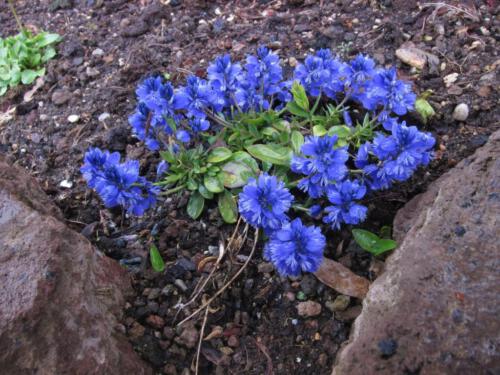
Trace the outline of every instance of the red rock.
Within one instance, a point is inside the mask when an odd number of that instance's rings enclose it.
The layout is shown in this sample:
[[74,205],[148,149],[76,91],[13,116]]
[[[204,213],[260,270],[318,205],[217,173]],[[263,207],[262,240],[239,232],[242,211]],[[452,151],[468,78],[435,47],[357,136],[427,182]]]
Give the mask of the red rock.
[[363,303],[363,311],[354,323],[349,344],[339,353],[333,374],[342,375],[419,373],[424,374],[475,374],[500,373],[500,356],[495,348],[500,330],[500,274],[498,270],[500,228],[498,222],[500,215],[500,130],[490,136],[488,143],[432,184],[427,191],[411,200],[397,214],[394,224],[394,234],[399,246],[387,260],[385,270],[372,285]]
[[306,317],[313,317],[319,315],[321,312],[322,308],[321,304],[318,303],[313,301],[305,301],[297,304],[297,309],[299,316]]
[[0,366],[2,374],[25,374],[29,373],[46,374],[145,374],[151,372],[134,352],[125,337],[113,328],[118,326],[118,320],[125,302],[125,294],[131,291],[130,281],[126,273],[112,260],[102,255],[81,235],[71,230],[59,220],[63,216],[38,186],[23,170],[11,166],[0,156],[0,283],[2,287],[0,291]]
[[165,323],[164,319],[157,315],[149,315],[146,320],[149,325],[156,329],[161,329],[164,327]]

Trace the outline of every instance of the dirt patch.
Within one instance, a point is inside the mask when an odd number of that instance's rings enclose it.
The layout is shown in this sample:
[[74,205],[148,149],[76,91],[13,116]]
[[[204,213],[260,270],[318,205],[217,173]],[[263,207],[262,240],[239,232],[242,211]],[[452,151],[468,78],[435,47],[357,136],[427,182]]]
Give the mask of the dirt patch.
[[[424,128],[437,136],[437,156],[428,170],[419,172],[411,181],[371,199],[370,226],[390,225],[396,210],[440,175],[486,142],[488,135],[499,127],[497,70],[500,63],[496,41],[499,35],[498,10],[491,2],[469,2],[462,12],[449,7],[420,9],[406,1],[205,1],[171,0],[168,5],[150,1],[102,0],[56,1],[18,1],[18,13],[27,26],[61,33],[64,37],[57,58],[49,63],[44,84],[27,103],[22,98],[29,87],[19,87],[0,100],[0,114],[16,106],[14,119],[0,124],[0,150],[39,179],[44,189],[62,210],[68,223],[96,243],[106,253],[134,271],[136,298],[129,302],[123,327],[140,354],[160,372],[187,374],[196,351],[192,344],[199,333],[203,316],[198,316],[193,325],[180,330],[175,325],[186,315],[177,313],[176,304],[189,298],[199,280],[209,269],[197,270],[200,260],[217,254],[220,240],[230,236],[232,228],[224,226],[212,207],[200,221],[193,222],[184,215],[185,197],[167,200],[143,220],[123,218],[118,210],[105,210],[96,196],[87,189],[78,171],[84,151],[91,145],[107,148],[141,160],[144,173],[153,173],[158,159],[131,136],[127,118],[134,108],[134,89],[139,80],[152,73],[170,73],[174,81],[182,81],[187,70],[202,75],[209,60],[222,53],[230,53],[238,60],[261,44],[269,45],[288,63],[299,60],[311,49],[328,47],[348,58],[361,52],[372,55],[381,65],[397,65],[400,76],[412,81],[418,94],[432,89],[430,101],[439,114]],[[240,279],[212,306],[216,310],[208,316],[205,335],[215,332],[212,339],[202,342],[200,373],[293,373],[318,374],[329,373],[337,351],[348,336],[351,322],[359,312],[359,301],[351,300],[344,311],[331,312],[337,295],[309,275],[295,280],[281,278],[263,262],[259,252]],[[361,275],[374,278],[380,263],[349,242],[348,232],[330,233],[326,255],[339,261]],[[438,64],[429,64],[419,73],[396,58],[395,51],[409,40],[415,47],[437,56]],[[237,255],[228,257],[206,290],[210,296],[234,273],[250,250],[248,243]],[[160,276],[148,269],[146,240],[152,233],[158,240],[159,249],[167,263],[167,271]],[[296,305],[302,301],[318,302],[322,308],[319,315],[309,318],[299,317]],[[15,33],[15,24],[5,5],[0,5],[1,36]],[[467,104],[470,113],[465,122],[455,121],[451,113],[459,102]],[[457,72],[455,81],[446,85],[443,79]],[[68,122],[69,115],[78,115],[78,122]]]

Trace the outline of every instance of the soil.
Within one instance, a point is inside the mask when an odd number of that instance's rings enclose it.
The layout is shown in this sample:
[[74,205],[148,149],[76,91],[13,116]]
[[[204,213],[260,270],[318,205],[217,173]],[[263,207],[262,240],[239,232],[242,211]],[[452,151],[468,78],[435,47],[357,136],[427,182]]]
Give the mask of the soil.
[[[236,60],[265,43],[289,63],[313,49],[328,47],[348,58],[360,52],[371,55],[382,65],[397,65],[399,75],[413,82],[417,93],[433,90],[429,100],[439,114],[423,127],[437,137],[436,157],[429,169],[419,172],[411,181],[371,199],[369,229],[391,224],[396,211],[415,194],[423,192],[428,184],[486,142],[489,134],[499,127],[497,70],[500,65],[497,44],[499,34],[498,5],[493,1],[462,1],[463,12],[451,7],[418,8],[415,2],[395,0],[373,1],[279,1],[198,1],[56,0],[52,1],[16,1],[18,13],[27,27],[61,33],[65,40],[58,46],[59,56],[48,64],[44,82],[28,102],[25,95],[32,87],[18,87],[0,99],[0,151],[30,172],[63,211],[68,224],[88,237],[106,254],[119,261],[133,273],[136,294],[126,306],[123,327],[138,353],[161,374],[192,374],[203,313],[181,327],[176,325],[199,305],[201,300],[181,311],[175,305],[187,302],[201,278],[206,276],[212,265],[206,258],[218,256],[219,244],[231,236],[234,227],[224,225],[213,207],[196,223],[184,215],[186,196],[168,198],[142,220],[123,217],[119,210],[105,210],[97,197],[87,189],[79,173],[83,154],[89,146],[103,147],[142,161],[143,173],[152,174],[159,159],[131,136],[127,120],[135,105],[134,88],[141,79],[153,73],[169,73],[175,83],[181,81],[188,70],[202,76],[209,60],[222,53],[231,53]],[[347,340],[352,320],[360,313],[360,301],[352,299],[345,311],[330,311],[337,294],[309,274],[296,279],[281,278],[262,259],[260,249],[237,281],[212,304],[204,334],[212,337],[202,343],[199,374],[329,374],[341,344]],[[382,263],[350,242],[348,230],[338,233],[328,232],[329,243],[325,256],[338,260],[359,275],[374,279]],[[250,252],[254,234],[250,233],[240,252],[227,255],[203,294],[210,297],[235,273]],[[395,57],[395,51],[407,40],[437,57],[440,62],[418,72]],[[150,238],[154,238],[168,266],[162,275],[151,270],[147,256]],[[16,25],[4,3],[0,7],[1,37],[16,33]],[[301,300],[320,303],[322,313],[310,318],[299,317],[296,306]],[[466,103],[471,111],[465,123],[454,120],[451,114],[458,103]],[[442,78],[457,72],[457,80],[447,87]],[[74,114],[80,119],[72,124],[67,119]]]

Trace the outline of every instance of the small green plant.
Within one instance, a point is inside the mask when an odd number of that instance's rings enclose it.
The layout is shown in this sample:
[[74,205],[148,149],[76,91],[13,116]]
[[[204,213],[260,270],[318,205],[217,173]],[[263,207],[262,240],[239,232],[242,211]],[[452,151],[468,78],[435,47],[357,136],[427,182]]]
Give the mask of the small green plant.
[[369,231],[361,229],[352,229],[352,233],[355,241],[360,247],[376,256],[382,254],[395,248],[397,244],[394,240],[385,238],[381,238],[375,234]]
[[150,247],[150,261],[153,269],[157,272],[162,272],[165,270],[165,266],[164,261],[159,251],[156,246],[156,245],[152,244]]
[[45,74],[44,64],[56,55],[55,44],[62,40],[60,36],[54,33],[42,32],[34,35],[23,27],[11,3],[10,2],[11,9],[18,24],[20,30],[20,34],[2,39],[0,37],[0,96],[4,95],[8,89],[16,86],[20,83],[27,84],[31,84],[36,78]]

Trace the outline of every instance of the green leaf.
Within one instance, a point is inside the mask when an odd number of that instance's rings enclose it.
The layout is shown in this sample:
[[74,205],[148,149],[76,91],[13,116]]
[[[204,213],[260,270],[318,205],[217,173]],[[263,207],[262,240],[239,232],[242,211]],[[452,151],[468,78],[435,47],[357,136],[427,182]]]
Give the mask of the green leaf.
[[200,216],[203,210],[205,200],[201,194],[197,192],[193,192],[195,193],[192,193],[188,202],[187,208],[187,212],[188,214],[191,218],[196,219]]
[[223,191],[224,189],[223,180],[223,176],[220,174],[218,174],[213,176],[207,175],[204,176],[204,184],[208,191],[212,192],[213,193],[219,193]]
[[48,61],[56,56],[56,52],[55,48],[51,47],[47,47],[49,48],[46,48],[44,53],[42,57],[42,62],[44,63]]
[[150,248],[150,261],[154,271],[159,272],[163,272],[165,269],[165,264],[159,251],[156,246],[153,243]]
[[288,166],[290,163],[292,152],[290,148],[282,146],[275,144],[254,144],[256,145],[251,145],[246,148],[249,153],[254,157],[262,161],[268,162],[277,165],[281,165]]
[[375,234],[366,230],[360,229],[353,229],[352,233],[357,244],[365,250],[375,255],[379,255],[387,251],[394,249],[397,245],[396,241],[389,239],[381,239]]
[[291,89],[292,96],[293,94],[294,101],[300,108],[308,112],[310,107],[309,106],[309,101],[307,97],[307,95],[304,88],[298,81],[294,81],[294,82]]
[[206,199],[213,199],[214,195],[212,192],[208,191],[208,189],[202,184],[201,183],[198,187],[198,192]]
[[304,118],[308,118],[310,117],[310,113],[301,108],[297,103],[293,102],[288,102],[286,107],[289,112],[296,116],[298,116]]
[[240,162],[244,163],[245,164],[251,168],[253,172],[258,173],[259,171],[259,167],[257,162],[251,155],[244,151],[238,151],[234,153],[233,153],[230,159],[231,161]]
[[37,47],[42,48],[55,43],[59,42],[63,39],[60,35],[53,33],[41,33],[35,38],[38,38],[37,43],[36,42]]
[[427,100],[421,97],[415,101],[415,109],[417,113],[421,116],[424,123],[425,124],[426,124],[428,120],[436,114],[433,108]]
[[219,194],[218,205],[219,211],[223,219],[227,223],[234,223],[237,221],[238,213],[237,206],[235,201],[231,193],[226,189],[222,194]]
[[228,159],[231,157],[232,153],[228,148],[222,147],[217,147],[210,152],[206,160],[210,163],[219,163]]
[[281,134],[275,128],[271,127],[267,127],[263,129],[261,133],[264,135],[271,137],[275,136],[279,136]]
[[344,139],[348,138],[351,134],[351,129],[348,127],[344,125],[340,125],[338,126],[334,126],[327,130],[329,131],[327,132],[329,136],[336,135],[337,135],[339,139]]
[[[21,74],[21,82],[24,84],[30,84],[39,76],[40,71],[32,70],[30,69],[26,69],[28,70],[23,70]],[[43,74],[43,73],[41,74],[42,76]]]
[[232,188],[236,188],[244,186],[247,182],[249,176],[255,175],[255,172],[246,163],[230,161],[222,165],[222,170],[224,178],[223,182],[225,187]]
[[316,136],[320,137],[326,134],[327,134],[327,130],[324,126],[320,125],[315,125],[312,130],[313,130],[313,135]]
[[291,139],[292,147],[295,153],[300,153],[302,145],[304,144],[304,137],[299,131],[295,130],[294,130],[291,135]]

